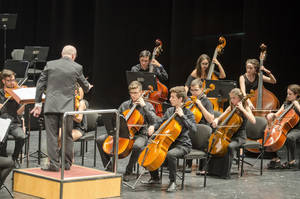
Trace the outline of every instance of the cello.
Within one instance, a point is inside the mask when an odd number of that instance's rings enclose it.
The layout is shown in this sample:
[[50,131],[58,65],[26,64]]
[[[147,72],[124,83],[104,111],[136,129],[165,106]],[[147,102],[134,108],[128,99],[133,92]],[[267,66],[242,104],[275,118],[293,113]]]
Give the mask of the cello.
[[[257,116],[264,116],[269,112],[275,110],[280,106],[279,101],[275,95],[264,87],[263,84],[263,73],[261,69],[258,74],[259,79],[258,80],[258,87],[255,91],[254,96],[250,98],[251,101],[255,108],[256,109],[252,110],[254,115]],[[267,46],[265,44],[261,44],[260,49],[261,49],[260,58],[260,69],[262,66],[266,56],[266,50]]]
[[144,167],[145,168],[150,171],[152,171],[156,170],[161,167],[161,166],[165,160],[168,150],[171,145],[177,138],[180,134],[182,129],[182,127],[177,120],[176,122],[175,116],[177,116],[177,113],[174,113],[162,124],[156,132],[152,134],[152,135],[149,139],[149,143],[146,148],[142,151],[138,159],[138,161],[139,165]]
[[279,150],[284,144],[286,140],[287,134],[290,130],[298,124],[299,120],[299,115],[295,112],[293,103],[291,103],[286,109],[281,112],[279,117],[275,118],[273,122],[269,125],[266,128],[264,134],[264,146],[266,151],[271,152],[275,152]]
[[[209,153],[213,155],[222,157],[226,154],[228,150],[228,146],[234,133],[236,133],[242,124],[243,122],[243,118],[239,115],[236,113],[237,107],[234,107],[233,109],[222,118],[221,123],[215,130],[213,134],[210,136],[208,149]],[[243,102],[248,99],[251,95],[252,94],[249,94],[241,100]]]
[[[157,116],[161,117],[163,116],[163,112],[162,103],[167,100],[168,96],[168,90],[166,86],[160,82],[158,78],[156,76],[157,90],[158,91],[153,91],[149,96],[148,101],[154,106]],[[149,72],[153,73],[154,71],[154,67],[151,63],[152,60],[162,52],[162,44],[161,40],[157,39],[156,39],[155,43],[156,45],[152,53],[152,56],[150,62],[149,68]]]
[[[219,39],[219,44],[215,49],[214,54],[212,59],[213,60],[217,58],[218,55],[222,53],[223,50],[226,45],[226,41],[224,37],[221,36]],[[208,70],[207,78],[205,79],[212,80],[218,80],[218,77],[214,74],[215,62],[214,64],[212,60],[209,68],[209,72]]]
[[[119,143],[118,152],[118,156],[120,159],[128,156],[132,150],[132,149],[134,142],[134,137],[135,133],[139,131],[140,128],[144,126],[144,118],[142,114],[136,109],[137,105],[136,102],[131,108],[124,111],[123,114],[127,123],[128,129],[130,134],[129,139],[120,137],[118,141]],[[102,147],[105,153],[112,156],[114,153],[113,148],[113,136],[108,136],[105,140]],[[144,91],[143,95],[141,97],[149,95],[149,91]]]
[[[191,100],[189,100],[186,102],[185,103],[185,107],[191,111],[194,115],[196,123],[198,124],[202,118],[203,116],[203,115],[196,103],[197,99],[201,100],[204,96],[206,94],[211,91],[215,89],[215,85],[214,84],[210,84],[209,87],[204,89],[199,97],[193,96],[190,97]],[[204,84],[204,82],[202,83]],[[204,87],[206,86],[202,86]]]

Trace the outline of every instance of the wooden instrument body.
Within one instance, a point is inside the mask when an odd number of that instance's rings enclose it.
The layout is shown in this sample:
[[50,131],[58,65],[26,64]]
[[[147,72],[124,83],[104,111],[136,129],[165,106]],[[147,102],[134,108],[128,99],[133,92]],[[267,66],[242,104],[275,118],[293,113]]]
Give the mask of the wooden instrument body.
[[240,127],[243,121],[242,117],[240,117],[237,113],[233,113],[232,117],[231,115],[230,117],[231,112],[226,114],[224,117],[225,118],[221,123],[221,127],[217,129],[216,130],[210,137],[209,140],[209,146],[210,154],[221,157],[225,155],[227,153],[228,147],[229,144],[234,133],[236,133]]
[[196,103],[197,98],[194,96],[189,97],[192,99],[190,100],[185,103],[185,107],[190,110],[193,114],[195,118],[196,123],[198,124],[202,118],[203,116],[203,115]]
[[150,171],[152,171],[156,170],[161,167],[161,166],[165,160],[168,150],[171,145],[177,138],[180,134],[182,129],[182,126],[173,118],[170,120],[168,120],[163,123],[159,129],[159,133],[156,135],[154,140],[149,144],[147,146],[141,153],[138,160],[138,163],[145,168]]
[[148,101],[152,104],[155,109],[157,116],[162,117],[163,115],[163,110],[162,103],[167,100],[168,96],[168,88],[158,80],[158,78],[156,79],[157,85],[157,91],[152,91],[149,95],[149,99]]
[[295,126],[297,125],[299,121],[299,117],[298,115],[293,108],[290,108],[285,114],[285,111],[282,112],[280,117],[274,120],[272,125],[271,127],[267,127],[264,134],[264,146],[266,147],[266,151],[271,152],[275,152],[282,148],[286,140],[287,135],[290,130]]
[[[119,143],[118,148],[118,156],[120,159],[126,157],[131,153],[134,142],[134,136],[137,131],[139,131],[140,127],[140,126],[144,124],[144,118],[138,110],[134,109],[130,116],[127,120],[127,123],[130,136],[130,139],[124,138],[119,138],[118,143]],[[102,147],[103,147],[104,152],[111,156],[114,154],[113,147],[113,136],[108,136],[105,140]],[[129,114],[131,110],[129,109],[122,112],[125,117]]]

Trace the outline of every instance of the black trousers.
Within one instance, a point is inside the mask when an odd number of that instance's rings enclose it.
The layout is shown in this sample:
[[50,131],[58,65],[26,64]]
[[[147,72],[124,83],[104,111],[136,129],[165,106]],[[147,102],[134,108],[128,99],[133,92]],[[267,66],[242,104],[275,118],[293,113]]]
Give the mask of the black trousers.
[[[63,114],[55,113],[45,113],[44,117],[45,121],[45,127],[47,135],[47,151],[50,164],[57,168],[60,168],[58,141],[59,129],[62,125]],[[73,142],[72,138],[73,120],[73,116],[67,116],[66,121],[66,125],[65,130],[66,128],[65,151],[65,164],[68,168],[72,165],[73,155]]]
[[14,162],[9,158],[4,157],[0,157],[0,185],[1,187],[2,183],[4,183],[7,177],[13,168],[14,166]]
[[[188,147],[182,146],[175,146],[171,148],[170,148],[168,152],[167,153],[166,160],[164,161],[167,161],[167,165],[169,172],[169,178],[170,182],[176,182],[177,161],[177,158],[182,157],[191,151],[190,150]],[[150,172],[151,178],[154,179],[159,179],[159,174],[158,169],[154,171],[152,171]]]
[[[130,157],[129,161],[126,167],[126,173],[128,174],[132,173],[134,165],[137,161],[139,157],[140,154],[145,147],[147,143],[147,136],[139,134],[137,135],[135,135],[135,139]],[[104,152],[103,147],[102,147],[105,140],[108,136],[109,135],[106,134],[99,136],[96,140],[98,150],[100,154],[101,159],[104,167],[106,167],[110,160],[110,156]]]

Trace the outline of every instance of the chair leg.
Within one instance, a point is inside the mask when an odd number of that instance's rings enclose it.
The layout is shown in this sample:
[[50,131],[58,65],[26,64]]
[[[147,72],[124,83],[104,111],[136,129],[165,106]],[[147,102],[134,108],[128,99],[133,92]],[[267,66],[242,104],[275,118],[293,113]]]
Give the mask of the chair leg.
[[97,142],[96,144],[96,138],[94,141],[94,167],[96,167],[96,146]]
[[243,176],[244,170],[244,159],[245,155],[244,151],[244,147],[242,147],[242,159],[241,168],[241,172],[240,176]]
[[186,167],[186,160],[187,159],[183,158],[183,166],[182,175],[181,188],[183,191],[184,187],[185,173]]
[[260,171],[260,175],[262,175],[263,171],[263,166],[264,152],[264,147],[262,147],[261,150],[261,160]]
[[85,141],[82,141],[82,150],[83,148],[82,153],[82,167],[84,164],[84,156],[85,152],[84,151],[86,142],[85,144]]

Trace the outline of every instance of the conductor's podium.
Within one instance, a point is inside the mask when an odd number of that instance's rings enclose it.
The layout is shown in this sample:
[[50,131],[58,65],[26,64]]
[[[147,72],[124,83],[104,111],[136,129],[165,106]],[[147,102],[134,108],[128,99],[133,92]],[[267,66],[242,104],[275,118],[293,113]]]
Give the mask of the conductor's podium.
[[85,167],[76,165],[72,165],[71,170],[64,171],[64,180],[61,180],[61,172],[56,172],[44,171],[39,168],[34,168],[18,169],[13,171],[13,190],[15,193],[15,198],[26,198],[26,196],[33,198],[35,197],[40,198],[47,198],[52,199],[61,198],[65,199],[88,198],[99,198],[116,197],[120,196],[121,190],[122,175]]

